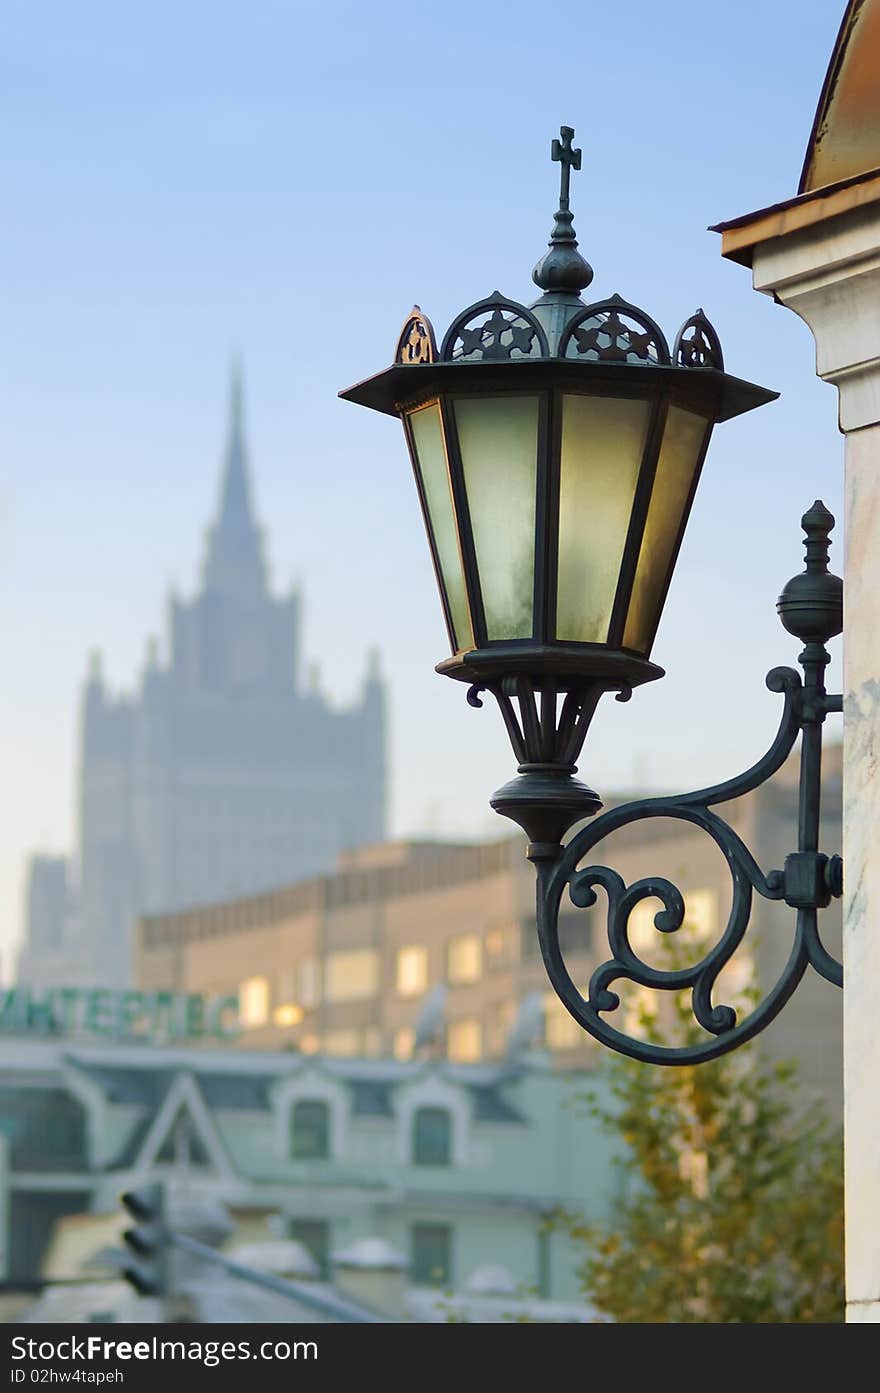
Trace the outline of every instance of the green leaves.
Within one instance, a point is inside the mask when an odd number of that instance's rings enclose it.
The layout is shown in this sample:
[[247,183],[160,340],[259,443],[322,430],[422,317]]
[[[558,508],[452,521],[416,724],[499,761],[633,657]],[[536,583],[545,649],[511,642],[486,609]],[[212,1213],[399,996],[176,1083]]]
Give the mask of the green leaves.
[[818,1104],[805,1101],[797,1085],[794,1064],[763,1066],[751,1044],[710,1063],[687,1067],[656,1067],[616,1056],[607,1058],[613,1102],[599,1114],[604,1125],[625,1143],[627,1187],[608,1231],[567,1219],[564,1226],[584,1247],[581,1278],[585,1295],[603,1313],[620,1322],[836,1322],[844,1319],[842,1134]]

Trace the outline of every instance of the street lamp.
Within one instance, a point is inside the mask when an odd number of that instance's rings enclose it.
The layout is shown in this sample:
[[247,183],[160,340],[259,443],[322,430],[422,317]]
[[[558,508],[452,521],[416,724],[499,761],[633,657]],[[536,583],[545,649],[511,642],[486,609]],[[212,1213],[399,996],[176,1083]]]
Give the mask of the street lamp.
[[[822,857],[817,847],[821,724],[841,700],[824,693],[825,641],[842,629],[840,581],[827,572],[828,533],[835,520],[818,502],[805,516],[807,571],[788,585],[778,605],[784,626],[804,640],[805,684],[792,669],[774,669],[767,684],[786,695],[780,733],[764,760],[737,780],[678,799],[654,798],[612,809],[562,844],[571,826],[602,808],[597,794],[573,776],[598,699],[608,691],[627,701],[634,687],[665,675],[649,657],[714,425],[774,399],[777,394],[725,373],[718,335],[700,309],[685,322],[670,348],[656,321],[618,296],[588,304],[580,297],[594,273],[578,251],[569,203],[570,172],[582,162],[570,127],[562,127],[550,156],[561,165],[560,199],[548,250],[532,272],[542,295],[529,307],[494,293],[458,314],[438,347],[430,321],[416,305],[405,322],[391,367],[340,394],[344,399],[402,418],[452,650],[436,670],[469,684],[468,701],[478,707],[487,689],[499,705],[518,764],[518,775],[492,796],[491,806],[523,827],[538,875],[538,934],[549,977],[564,1005],[588,1032],[623,1053],[664,1063],[693,1062],[720,1054],[758,1032],[781,1008],[809,963],[836,982],[841,972],[819,943],[815,912],[841,891],[839,859]],[[667,880],[642,880],[629,887],[606,867],[581,867],[582,858],[605,834],[639,817],[671,816],[697,823],[712,836],[729,862],[734,890],[730,920],[719,942],[693,967],[665,973],[644,964],[632,947],[626,924],[637,903],[651,896],[664,902],[654,925],[667,933],[683,924],[683,897]],[[733,830],[708,809],[755,787],[779,768],[803,728],[800,847],[783,870],[764,876]],[[785,973],[762,1005],[739,1024],[732,1008],[711,1002],[715,981],[746,931],[753,890],[798,908],[797,941]],[[609,984],[620,978],[663,990],[692,989],[695,1017],[708,1033],[706,1043],[685,1048],[655,1046],[619,1031],[606,1019],[620,1004]],[[597,884],[607,892],[610,959],[596,970],[586,998],[573,985],[559,948],[558,913],[564,891],[577,906],[593,904]]]

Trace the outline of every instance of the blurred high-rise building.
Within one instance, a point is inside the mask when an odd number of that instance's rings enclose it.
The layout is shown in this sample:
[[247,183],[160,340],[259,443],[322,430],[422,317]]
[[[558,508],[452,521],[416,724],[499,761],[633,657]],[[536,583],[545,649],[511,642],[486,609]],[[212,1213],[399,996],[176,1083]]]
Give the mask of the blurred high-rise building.
[[277,599],[270,591],[259,528],[254,521],[245,444],[240,375],[232,374],[228,436],[217,517],[209,530],[199,591],[191,601],[171,598],[168,664],[151,643],[137,693],[119,696],[108,691],[97,656],[93,658],[82,706],[76,865],[36,856],[30,870],[24,941],[18,964],[18,981],[34,986],[69,984],[123,985],[130,980],[134,927],[138,916],[265,890],[332,867],[341,851],[385,837],[386,773],[385,697],[375,652],[369,656],[360,701],[345,711],[332,710],[313,682],[303,684],[300,671],[301,604],[296,591]]

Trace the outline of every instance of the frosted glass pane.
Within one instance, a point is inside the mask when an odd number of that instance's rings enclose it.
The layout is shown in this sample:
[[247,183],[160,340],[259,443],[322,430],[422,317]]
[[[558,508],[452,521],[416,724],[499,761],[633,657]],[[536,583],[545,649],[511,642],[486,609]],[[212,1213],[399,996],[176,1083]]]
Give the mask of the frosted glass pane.
[[512,397],[504,399],[473,398],[456,400],[454,409],[489,639],[524,638],[532,636],[533,612],[538,410],[538,397]]
[[706,418],[672,405],[669,410],[652,492],[623,641],[624,646],[648,655],[655,635],[673,552],[696,467],[708,427]]
[[413,411],[409,417],[416,448],[418,466],[452,622],[456,650],[461,651],[474,645],[457,536],[439,407],[435,404]]
[[561,641],[606,642],[649,420],[649,402],[565,394],[563,401],[556,634]]

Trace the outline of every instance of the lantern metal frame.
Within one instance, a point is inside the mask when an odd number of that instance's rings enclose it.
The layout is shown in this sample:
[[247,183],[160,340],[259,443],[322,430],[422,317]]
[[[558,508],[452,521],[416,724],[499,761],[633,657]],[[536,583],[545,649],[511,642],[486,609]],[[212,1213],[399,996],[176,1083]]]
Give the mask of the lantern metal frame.
[[[603,807],[597,794],[575,778],[577,760],[601,695],[609,691],[625,702],[636,686],[665,675],[650,658],[653,636],[643,652],[624,647],[623,638],[670,406],[679,407],[705,420],[705,431],[656,601],[652,636],[663,609],[714,425],[776,398],[777,393],[725,373],[720,340],[701,309],[684,322],[670,349],[659,325],[642,310],[616,295],[587,305],[579,296],[594,274],[577,250],[568,198],[570,169],[581,167],[571,127],[562,127],[550,153],[561,166],[560,200],[548,250],[532,274],[544,295],[529,307],[494,292],[455,317],[438,348],[433,328],[417,304],[406,318],[390,368],[338,394],[344,399],[403,419],[452,652],[435,670],[469,685],[468,703],[479,708],[486,690],[498,703],[518,764],[518,775],[490,798],[492,808],[520,824],[528,838],[526,853],[537,869],[537,935],[549,980],[563,1005],[587,1033],[620,1053],[654,1064],[694,1064],[716,1057],[753,1037],[778,1014],[809,966],[840,986],[843,970],[822,945],[816,914],[842,893],[842,861],[818,850],[822,727],[828,713],[841,711],[841,697],[825,692],[826,641],[842,630],[842,582],[828,571],[829,534],[835,520],[818,500],[805,515],[807,570],[788,583],[777,605],[783,625],[806,644],[800,656],[804,679],[793,668],[773,668],[766,685],[785,697],[779,732],[765,756],[738,778],[679,797],[652,797],[614,807],[564,842],[571,828]],[[645,401],[650,407],[605,643],[556,639],[556,546],[558,542],[562,400],[567,394]],[[454,401],[471,397],[501,399],[525,396],[538,399],[532,634],[526,638],[489,639],[464,469],[454,416]],[[637,955],[628,929],[632,912],[647,898],[662,901],[653,925],[662,935],[676,932],[685,922],[684,896],[668,879],[649,877],[627,886],[615,870],[581,863],[602,838],[638,820],[661,817],[687,821],[712,837],[727,862],[734,890],[727,925],[717,942],[692,966],[660,971]],[[783,972],[763,1001],[741,1022],[732,1006],[713,1003],[715,985],[748,928],[754,893],[796,909],[795,941]],[[801,735],[798,849],[786,858],[784,869],[763,872],[739,835],[712,809],[757,788],[779,770]],[[474,642],[469,648],[458,642],[409,416],[429,404],[439,409],[454,522]],[[662,1046],[616,1028],[604,1018],[621,1004],[611,985],[620,980],[663,992],[690,990],[694,1017],[708,1037],[695,1045]],[[564,892],[576,908],[595,905],[597,886],[607,894],[609,959],[595,969],[585,998],[567,970],[559,940],[559,918]]]
[[[725,373],[718,336],[701,311],[690,317],[680,330],[671,356],[660,328],[642,310],[617,296],[585,307],[581,302],[554,345],[531,310],[496,293],[460,314],[445,335],[441,357],[436,357],[434,332],[426,316],[415,305],[401,332],[393,366],[339,394],[344,399],[402,419],[411,455],[416,455],[408,413],[436,402],[442,415],[447,444],[450,479],[460,536],[462,566],[472,606],[475,646],[438,663],[437,672],[470,683],[521,672],[531,676],[618,676],[629,687],[664,676],[663,669],[622,646],[623,627],[669,406],[679,407],[705,418],[707,429],[659,601],[661,612],[714,425],[776,398],[777,393]],[[542,590],[547,578],[545,567],[535,565],[534,630],[529,639],[488,640],[462,464],[449,408],[450,398],[524,396],[539,397],[537,498],[539,508],[559,507],[545,470],[560,430],[560,397],[567,394],[646,401],[651,409],[628,536],[624,548],[608,643],[566,643],[549,637],[553,627],[553,597]],[[488,356],[451,356],[467,325],[490,309],[513,325],[526,324],[540,352],[511,356],[516,347],[488,345]],[[598,348],[592,358],[578,361],[566,356],[579,328],[602,314],[624,316],[649,332],[618,337],[617,354],[638,355],[643,361],[611,359]],[[457,647],[437,553],[429,530],[429,541],[451,647]],[[548,546],[552,520],[539,512],[535,522],[539,548]],[[689,329],[702,334],[706,345],[699,360],[686,334]],[[406,350],[415,334],[423,356],[409,360]],[[429,515],[417,470],[416,482],[423,513]],[[649,347],[631,341],[656,336]]]

